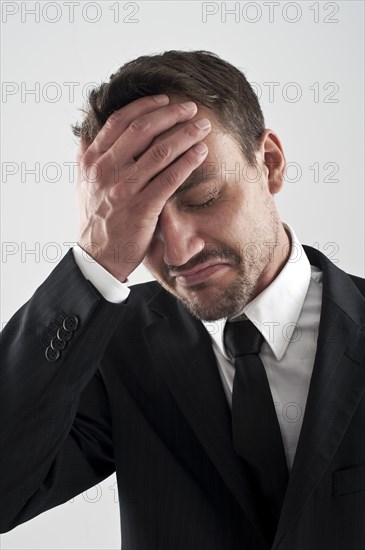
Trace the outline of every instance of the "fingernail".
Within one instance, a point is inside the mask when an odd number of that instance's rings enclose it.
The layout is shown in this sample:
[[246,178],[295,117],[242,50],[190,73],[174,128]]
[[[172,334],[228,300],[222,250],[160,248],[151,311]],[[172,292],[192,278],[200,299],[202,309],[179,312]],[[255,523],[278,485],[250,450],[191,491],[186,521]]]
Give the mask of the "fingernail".
[[211,125],[209,120],[205,118],[203,118],[193,123],[200,129],[206,129],[210,127]]
[[203,154],[207,151],[207,147],[204,143],[200,142],[194,146],[194,150],[199,154]]
[[190,101],[188,102],[181,103],[181,106],[185,109],[190,112],[198,110],[197,109],[197,105],[193,102]]
[[168,104],[169,102],[169,97],[165,94],[159,94],[161,95],[157,95],[153,96],[153,97],[156,102],[157,103],[161,105]]

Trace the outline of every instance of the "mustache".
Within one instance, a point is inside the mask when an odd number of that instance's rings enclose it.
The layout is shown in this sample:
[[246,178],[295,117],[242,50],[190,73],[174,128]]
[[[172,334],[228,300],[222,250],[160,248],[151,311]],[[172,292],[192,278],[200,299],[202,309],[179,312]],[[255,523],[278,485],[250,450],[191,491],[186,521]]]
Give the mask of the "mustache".
[[186,264],[178,266],[166,264],[164,264],[163,270],[166,278],[172,278],[171,273],[176,274],[191,270],[197,266],[213,259],[217,259],[220,263],[226,261],[235,265],[241,265],[241,256],[231,248],[226,246],[222,246],[214,249],[210,247],[204,247],[204,249],[195,256],[189,260]]

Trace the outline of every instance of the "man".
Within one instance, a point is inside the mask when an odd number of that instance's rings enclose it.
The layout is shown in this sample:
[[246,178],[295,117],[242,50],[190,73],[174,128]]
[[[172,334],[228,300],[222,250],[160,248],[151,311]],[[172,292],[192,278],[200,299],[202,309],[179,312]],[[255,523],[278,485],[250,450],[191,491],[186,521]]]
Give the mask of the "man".
[[[90,95],[84,123],[73,130],[80,137],[78,199],[81,224],[78,242],[3,330],[2,392],[3,416],[1,461],[2,483],[1,530],[5,532],[89,488],[117,471],[123,549],[197,549],[359,550],[365,546],[365,415],[364,279],[344,273],[314,248],[300,244],[292,228],[280,221],[273,197],[282,188],[285,159],[279,137],[265,126],[258,100],[241,72],[212,53],[170,51],[160,55],[140,57],[124,66]],[[143,262],[157,281],[127,287],[129,275]]]

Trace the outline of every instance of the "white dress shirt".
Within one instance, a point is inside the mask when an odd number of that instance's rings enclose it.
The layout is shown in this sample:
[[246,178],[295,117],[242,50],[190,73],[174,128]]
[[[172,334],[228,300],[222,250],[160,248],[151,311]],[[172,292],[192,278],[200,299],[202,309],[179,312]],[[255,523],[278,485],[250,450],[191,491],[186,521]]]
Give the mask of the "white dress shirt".
[[114,303],[120,303],[126,300],[130,292],[128,285],[128,278],[126,282],[122,283],[96,261],[92,258],[77,244],[72,249],[76,263],[85,277],[87,279],[91,282],[107,301]]
[[[246,316],[255,324],[265,338],[259,354],[266,371],[282,435],[289,471],[291,470],[302,424],[317,345],[317,340],[322,298],[322,271],[315,266],[311,266],[305,253],[292,228],[287,224],[282,222],[291,239],[291,252],[287,262],[272,283],[247,305],[237,317],[242,318]],[[73,249],[75,260],[81,271],[107,300],[116,303],[124,301],[128,297],[130,290],[126,283],[120,282],[76,245]],[[202,322],[210,335],[224,390],[231,408],[233,382],[235,369],[233,363],[226,354],[223,343],[223,334],[226,318],[212,322]]]

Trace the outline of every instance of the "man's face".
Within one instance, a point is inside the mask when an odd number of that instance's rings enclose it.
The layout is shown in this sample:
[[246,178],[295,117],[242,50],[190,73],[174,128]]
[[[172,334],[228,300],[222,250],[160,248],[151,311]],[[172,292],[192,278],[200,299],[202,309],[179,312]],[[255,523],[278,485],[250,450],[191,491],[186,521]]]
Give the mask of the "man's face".
[[[258,166],[250,167],[243,156],[235,139],[220,128],[211,110],[199,105],[198,111],[193,120],[207,116],[212,124],[212,130],[204,140],[209,150],[208,154],[203,163],[192,174],[204,176],[202,182],[180,193],[175,193],[165,205],[160,215],[158,224],[143,263],[160,284],[182,302],[192,315],[200,319],[210,321],[234,315],[240,312],[244,306],[263,290],[278,271],[278,264],[283,265],[283,255],[273,258],[274,243],[279,244],[283,227],[280,222],[268,183],[268,171],[262,158],[258,154]],[[156,142],[173,132],[184,122],[163,133],[153,141]]]

